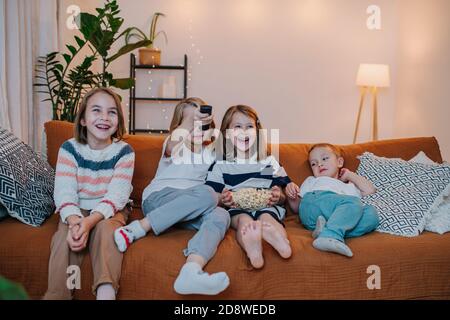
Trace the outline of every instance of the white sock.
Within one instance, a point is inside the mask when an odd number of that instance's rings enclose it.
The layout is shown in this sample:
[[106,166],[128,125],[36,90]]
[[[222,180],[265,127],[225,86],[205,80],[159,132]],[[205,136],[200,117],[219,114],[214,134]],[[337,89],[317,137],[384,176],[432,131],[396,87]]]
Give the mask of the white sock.
[[226,273],[222,272],[211,274],[211,275],[203,271],[199,264],[192,262],[186,262],[182,268],[174,284],[175,291],[179,294],[193,294],[216,295],[225,290],[229,284],[229,279]]
[[323,216],[319,216],[316,221],[316,225],[315,229],[312,234],[312,236],[314,239],[318,238],[318,237],[322,231],[325,226],[327,221],[326,220]]
[[143,228],[138,220],[136,220],[123,227],[118,228],[114,232],[114,239],[117,246],[120,252],[125,252],[130,244],[146,235],[146,231]]
[[332,252],[340,254],[348,257],[352,257],[354,255],[353,254],[350,248],[344,243],[338,240],[331,238],[320,237],[313,241],[313,246],[317,249],[323,251]]
[[98,286],[96,292],[96,299],[99,300],[115,300],[116,298],[116,294],[112,284],[108,283],[106,283]]

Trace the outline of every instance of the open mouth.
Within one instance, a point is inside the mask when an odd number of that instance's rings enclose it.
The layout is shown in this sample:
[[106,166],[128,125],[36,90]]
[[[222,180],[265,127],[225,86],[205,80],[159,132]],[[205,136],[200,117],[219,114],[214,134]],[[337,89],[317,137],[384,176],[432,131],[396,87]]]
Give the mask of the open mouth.
[[325,168],[323,168],[319,170],[319,173],[322,173],[328,170]]
[[241,143],[243,143],[247,144],[250,140],[250,138],[248,137],[243,137],[245,138],[240,137],[239,139],[238,137],[238,141]]
[[100,130],[105,131],[109,130],[111,127],[110,125],[104,124],[98,124],[94,126],[96,127],[96,128]]

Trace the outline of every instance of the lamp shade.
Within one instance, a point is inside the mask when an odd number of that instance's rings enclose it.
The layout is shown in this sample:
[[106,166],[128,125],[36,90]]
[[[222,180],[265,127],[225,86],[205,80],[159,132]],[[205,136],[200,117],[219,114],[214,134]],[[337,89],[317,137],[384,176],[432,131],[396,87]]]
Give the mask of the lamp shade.
[[356,83],[358,86],[377,87],[390,87],[390,79],[389,66],[380,64],[361,64],[358,71],[357,79]]

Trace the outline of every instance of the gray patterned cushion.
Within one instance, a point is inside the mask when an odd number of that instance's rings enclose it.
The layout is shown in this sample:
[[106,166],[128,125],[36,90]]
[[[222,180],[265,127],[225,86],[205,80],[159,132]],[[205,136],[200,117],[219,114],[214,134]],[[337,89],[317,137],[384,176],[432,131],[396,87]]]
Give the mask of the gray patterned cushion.
[[11,216],[23,222],[32,226],[38,226],[42,224],[44,220],[54,212],[53,192],[54,182],[54,171],[47,162],[41,159],[31,148],[5,129],[0,128],[0,202],[7,210]]
[[6,208],[1,204],[1,201],[0,204],[0,220],[1,220],[6,217],[8,216],[8,212]]
[[430,212],[437,204],[438,198],[450,183],[450,166],[445,164],[433,166],[417,163],[412,163],[399,159],[389,159],[375,156],[371,153],[365,153],[359,157],[360,161],[357,173],[372,181],[377,189],[376,193],[362,199],[363,203],[373,205],[377,210],[380,216],[380,224],[376,231],[410,237],[419,235],[423,230]]

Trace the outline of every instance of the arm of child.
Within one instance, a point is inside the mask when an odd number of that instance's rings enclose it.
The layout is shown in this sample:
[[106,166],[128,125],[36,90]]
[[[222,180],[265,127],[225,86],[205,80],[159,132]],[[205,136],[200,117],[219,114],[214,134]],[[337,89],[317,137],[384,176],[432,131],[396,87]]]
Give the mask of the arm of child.
[[269,200],[268,206],[270,207],[276,205],[282,205],[284,204],[286,200],[286,196],[284,192],[281,187],[277,186],[273,186],[271,189],[272,193],[272,195],[270,199]]
[[225,188],[224,188],[221,194],[219,194],[219,201],[218,205],[222,207],[228,208],[232,208],[236,206],[236,205],[234,202],[231,191]]
[[293,182],[292,182],[287,185],[285,190],[287,197],[287,199],[289,206],[293,212],[297,214],[299,210],[300,198],[299,194],[300,190],[299,186]]
[[213,188],[215,192],[219,193],[219,201],[218,205],[222,207],[232,207],[234,204],[232,197],[232,192],[225,188],[225,183],[223,177],[223,172],[220,164],[216,162],[211,165],[208,171],[205,184]]
[[366,196],[372,194],[376,192],[376,189],[372,182],[361,176],[349,170],[350,169],[343,168],[341,170],[339,179],[344,182],[350,182],[354,184],[360,191],[362,196]]
[[77,225],[71,228],[72,239],[68,239],[69,245],[72,251],[77,252],[82,250],[86,248],[89,234],[92,229],[99,222],[104,219],[103,213],[98,212],[91,212],[90,216],[85,217],[79,221]]
[[123,155],[115,165],[112,178],[107,188],[107,191],[102,200],[92,209],[92,213],[96,212],[101,214],[105,220],[111,217],[118,211],[123,209],[129,200],[130,195],[132,191],[132,179],[134,170],[135,154],[131,146],[127,144],[121,151]]
[[68,223],[67,218],[70,216],[75,216],[83,219],[79,206],[77,175],[77,162],[71,152],[70,152],[73,148],[70,142],[66,141],[61,147],[58,154],[55,177],[54,194],[54,199],[56,207],[56,212],[60,212],[60,218],[63,223]]

